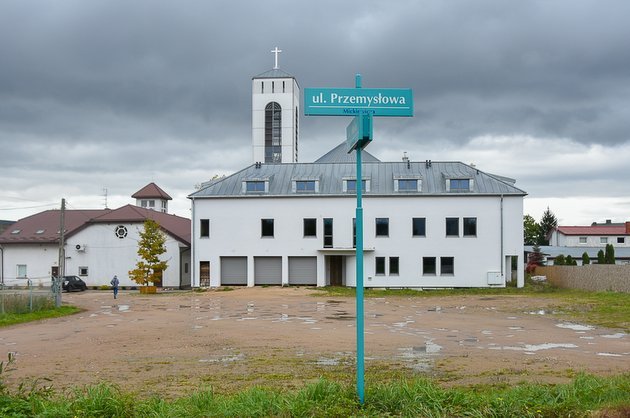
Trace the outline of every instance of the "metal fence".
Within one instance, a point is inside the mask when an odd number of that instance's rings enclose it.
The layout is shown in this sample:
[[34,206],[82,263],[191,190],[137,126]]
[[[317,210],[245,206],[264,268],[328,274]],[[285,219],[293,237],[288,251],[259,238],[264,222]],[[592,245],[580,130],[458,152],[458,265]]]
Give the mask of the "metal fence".
[[28,279],[21,279],[17,280],[13,280],[10,285],[0,283],[0,314],[26,313],[55,307],[55,287],[52,280],[47,282],[35,281]]

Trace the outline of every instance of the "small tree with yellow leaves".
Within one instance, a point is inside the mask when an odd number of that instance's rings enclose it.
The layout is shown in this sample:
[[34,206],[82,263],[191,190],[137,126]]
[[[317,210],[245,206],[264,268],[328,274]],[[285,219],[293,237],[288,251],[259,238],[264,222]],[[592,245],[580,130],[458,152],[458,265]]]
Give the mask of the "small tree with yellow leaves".
[[166,243],[166,236],[162,231],[158,223],[151,219],[147,219],[144,223],[144,230],[140,232],[140,239],[137,253],[140,259],[136,264],[136,269],[129,271],[129,277],[135,282],[140,285],[146,286],[150,284],[154,285],[162,280],[162,273],[168,266],[167,262],[159,260],[160,255],[166,252],[165,241]]

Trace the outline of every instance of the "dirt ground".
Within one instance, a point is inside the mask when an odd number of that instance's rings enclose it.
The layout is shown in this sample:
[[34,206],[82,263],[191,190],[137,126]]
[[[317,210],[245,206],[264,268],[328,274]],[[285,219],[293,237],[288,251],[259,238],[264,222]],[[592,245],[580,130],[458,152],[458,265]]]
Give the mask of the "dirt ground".
[[[313,297],[315,290],[303,288],[238,288],[232,291],[174,292],[146,296],[133,292],[122,292],[116,301],[109,292],[90,291],[63,295],[64,302],[83,308],[84,312],[72,316],[13,326],[0,329],[0,355],[5,361],[9,352],[14,352],[17,359],[13,369],[5,376],[9,384],[14,385],[27,379],[48,378],[55,388],[60,389],[107,381],[134,392],[147,395],[177,396],[211,383],[219,393],[257,384],[296,387],[322,376],[353,382],[356,342],[354,297]],[[630,337],[622,332],[562,321],[549,312],[557,301],[527,296],[465,296],[423,298],[403,297],[369,298],[365,301],[366,382],[392,375],[426,375],[435,377],[446,385],[530,381],[555,383],[565,381],[581,370],[596,374],[616,374],[630,371]]]

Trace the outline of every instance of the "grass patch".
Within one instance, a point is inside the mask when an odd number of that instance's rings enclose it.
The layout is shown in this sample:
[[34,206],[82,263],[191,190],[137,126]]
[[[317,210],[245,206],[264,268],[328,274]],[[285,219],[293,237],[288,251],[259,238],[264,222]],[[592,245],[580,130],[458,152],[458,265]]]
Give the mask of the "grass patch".
[[243,417],[297,417],[360,416],[371,417],[394,416],[449,417],[455,416],[494,417],[625,416],[630,410],[630,374],[604,378],[579,374],[571,383],[559,385],[524,384],[502,388],[491,387],[453,388],[442,388],[429,379],[417,379],[368,385],[363,406],[358,403],[353,385],[336,383],[324,378],[295,390],[286,391],[255,387],[229,395],[216,394],[212,387],[205,387],[188,396],[170,400],[154,397],[143,399],[122,391],[115,386],[102,384],[75,390],[65,395],[48,391],[34,391],[19,393],[0,392],[0,410],[4,416],[107,417],[177,417],[181,416],[192,417],[236,416]]
[[0,314],[0,327],[40,320],[50,318],[60,317],[74,314],[80,312],[80,308],[72,306],[62,306],[58,308],[43,309],[38,311],[23,313],[10,313]]

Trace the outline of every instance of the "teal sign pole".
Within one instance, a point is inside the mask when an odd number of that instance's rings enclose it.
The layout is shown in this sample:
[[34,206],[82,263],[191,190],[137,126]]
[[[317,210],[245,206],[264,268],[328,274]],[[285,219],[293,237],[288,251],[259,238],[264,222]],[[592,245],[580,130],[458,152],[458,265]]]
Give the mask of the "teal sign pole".
[[[361,143],[364,138],[360,136],[355,147],[356,153],[356,190],[357,195],[356,220],[356,310],[357,371],[357,392],[359,401],[363,406],[364,400],[364,297],[363,278],[364,274],[363,253],[364,248],[363,243],[363,219],[362,196],[362,149],[370,142],[364,141],[363,147]],[[355,78],[356,88],[361,88],[361,77],[358,73]],[[356,121],[360,126],[363,125],[363,120]],[[363,128],[358,131],[363,135]],[[371,114],[366,117],[371,120]],[[355,118],[358,119],[363,119],[363,116]],[[371,131],[370,136],[371,141]]]
[[363,234],[362,182],[362,150],[372,141],[373,133],[373,116],[413,116],[413,99],[411,89],[363,89],[361,85],[361,75],[357,74],[355,78],[355,89],[308,88],[304,90],[304,112],[306,116],[355,116],[346,129],[348,152],[356,151],[356,191],[357,195],[356,220],[356,313],[357,367],[357,392],[360,403],[364,404],[364,257]]

